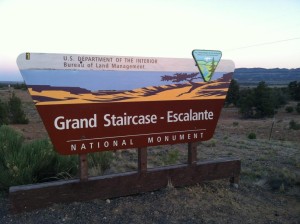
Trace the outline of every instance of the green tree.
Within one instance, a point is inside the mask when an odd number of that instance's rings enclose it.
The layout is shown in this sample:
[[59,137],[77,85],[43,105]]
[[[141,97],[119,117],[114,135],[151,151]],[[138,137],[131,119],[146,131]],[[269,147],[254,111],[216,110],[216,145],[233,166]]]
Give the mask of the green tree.
[[0,100],[0,126],[4,124],[8,124],[8,107],[6,103],[1,101],[1,98]]
[[300,103],[298,103],[295,109],[297,112],[298,113],[300,114]]
[[13,94],[8,103],[9,112],[9,116],[11,123],[16,124],[26,124],[29,122],[22,108],[22,104],[20,99],[14,94]]
[[254,90],[254,99],[255,97],[254,105],[256,108],[256,112],[255,117],[259,118],[269,116],[273,116],[275,113],[275,106],[274,99],[272,96],[272,92],[271,90],[264,81],[263,81],[258,84],[258,85]]
[[237,106],[237,102],[238,104],[240,90],[238,82],[234,79],[232,79],[230,84],[229,87],[226,99],[226,105],[234,104],[232,105]]
[[240,91],[240,96],[237,105],[240,109],[239,112],[241,113],[244,118],[253,118],[255,113],[254,106],[254,97],[253,90],[251,89],[244,89]]
[[240,107],[240,113],[246,118],[256,118],[269,117],[274,115],[275,113],[276,105],[273,94],[272,89],[267,86],[265,82],[261,81],[256,88],[252,89],[248,89],[241,91],[240,92],[240,98],[238,102],[238,106]]
[[217,67],[213,56],[211,67],[210,65],[210,67],[209,71],[212,75],[213,74],[216,68]]
[[297,101],[300,101],[300,82],[298,82],[297,87],[295,94],[295,98],[293,98]]
[[290,82],[288,86],[289,93],[291,97],[291,99],[298,101],[300,101],[300,82],[294,81],[292,82]]
[[288,93],[287,93],[285,88],[276,88],[276,87],[271,89],[272,93],[271,92],[275,108],[277,109],[287,104],[289,98]]

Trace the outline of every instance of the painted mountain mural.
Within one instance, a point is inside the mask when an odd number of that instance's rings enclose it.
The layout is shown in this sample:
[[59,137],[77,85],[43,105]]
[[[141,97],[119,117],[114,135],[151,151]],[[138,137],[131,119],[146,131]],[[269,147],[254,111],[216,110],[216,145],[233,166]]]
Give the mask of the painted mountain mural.
[[[129,90],[90,90],[78,87],[66,87],[46,85],[28,85],[29,91],[36,105],[67,104],[103,103],[124,102],[160,101],[169,100],[173,101],[176,100],[180,100],[225,99],[227,92],[233,73],[227,73],[215,80],[210,82],[196,82],[193,80],[187,80],[183,83],[178,83],[156,86],[151,86]],[[174,78],[176,76],[179,74],[174,74]],[[176,83],[176,80],[172,81]]]

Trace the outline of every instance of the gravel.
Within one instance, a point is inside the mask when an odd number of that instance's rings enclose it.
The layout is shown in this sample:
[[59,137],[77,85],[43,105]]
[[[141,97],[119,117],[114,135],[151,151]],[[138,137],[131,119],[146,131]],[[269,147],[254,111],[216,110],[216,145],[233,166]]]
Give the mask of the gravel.
[[300,217],[300,200],[289,196],[268,191],[260,187],[251,185],[243,182],[238,189],[229,186],[229,182],[225,181],[214,181],[195,186],[183,188],[170,188],[162,189],[158,191],[145,193],[132,196],[116,198],[104,200],[94,200],[86,202],[76,202],[69,204],[56,204],[50,207],[29,212],[17,214],[11,214],[9,211],[8,198],[5,196],[0,198],[0,223],[66,223],[132,223],[257,223],[299,223]]

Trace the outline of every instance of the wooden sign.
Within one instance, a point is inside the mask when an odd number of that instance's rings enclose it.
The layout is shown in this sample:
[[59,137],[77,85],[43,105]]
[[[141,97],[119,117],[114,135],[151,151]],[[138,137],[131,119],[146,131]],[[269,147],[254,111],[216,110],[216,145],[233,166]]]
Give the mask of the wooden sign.
[[197,68],[193,59],[137,57],[60,54],[25,53],[18,56],[17,63],[22,75],[55,148],[61,154],[84,154],[93,152],[189,142],[196,142],[208,140],[213,136],[220,113],[223,106],[234,69],[234,63],[229,60],[221,60],[215,70],[210,82],[204,82]]

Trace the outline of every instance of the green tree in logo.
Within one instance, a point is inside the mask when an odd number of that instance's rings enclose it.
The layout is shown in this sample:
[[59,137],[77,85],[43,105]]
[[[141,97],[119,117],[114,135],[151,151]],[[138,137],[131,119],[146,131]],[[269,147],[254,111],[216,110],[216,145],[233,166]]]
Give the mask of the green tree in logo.
[[217,63],[215,63],[214,57],[213,57],[211,65],[209,69],[210,75],[211,76],[214,72],[217,66]]

